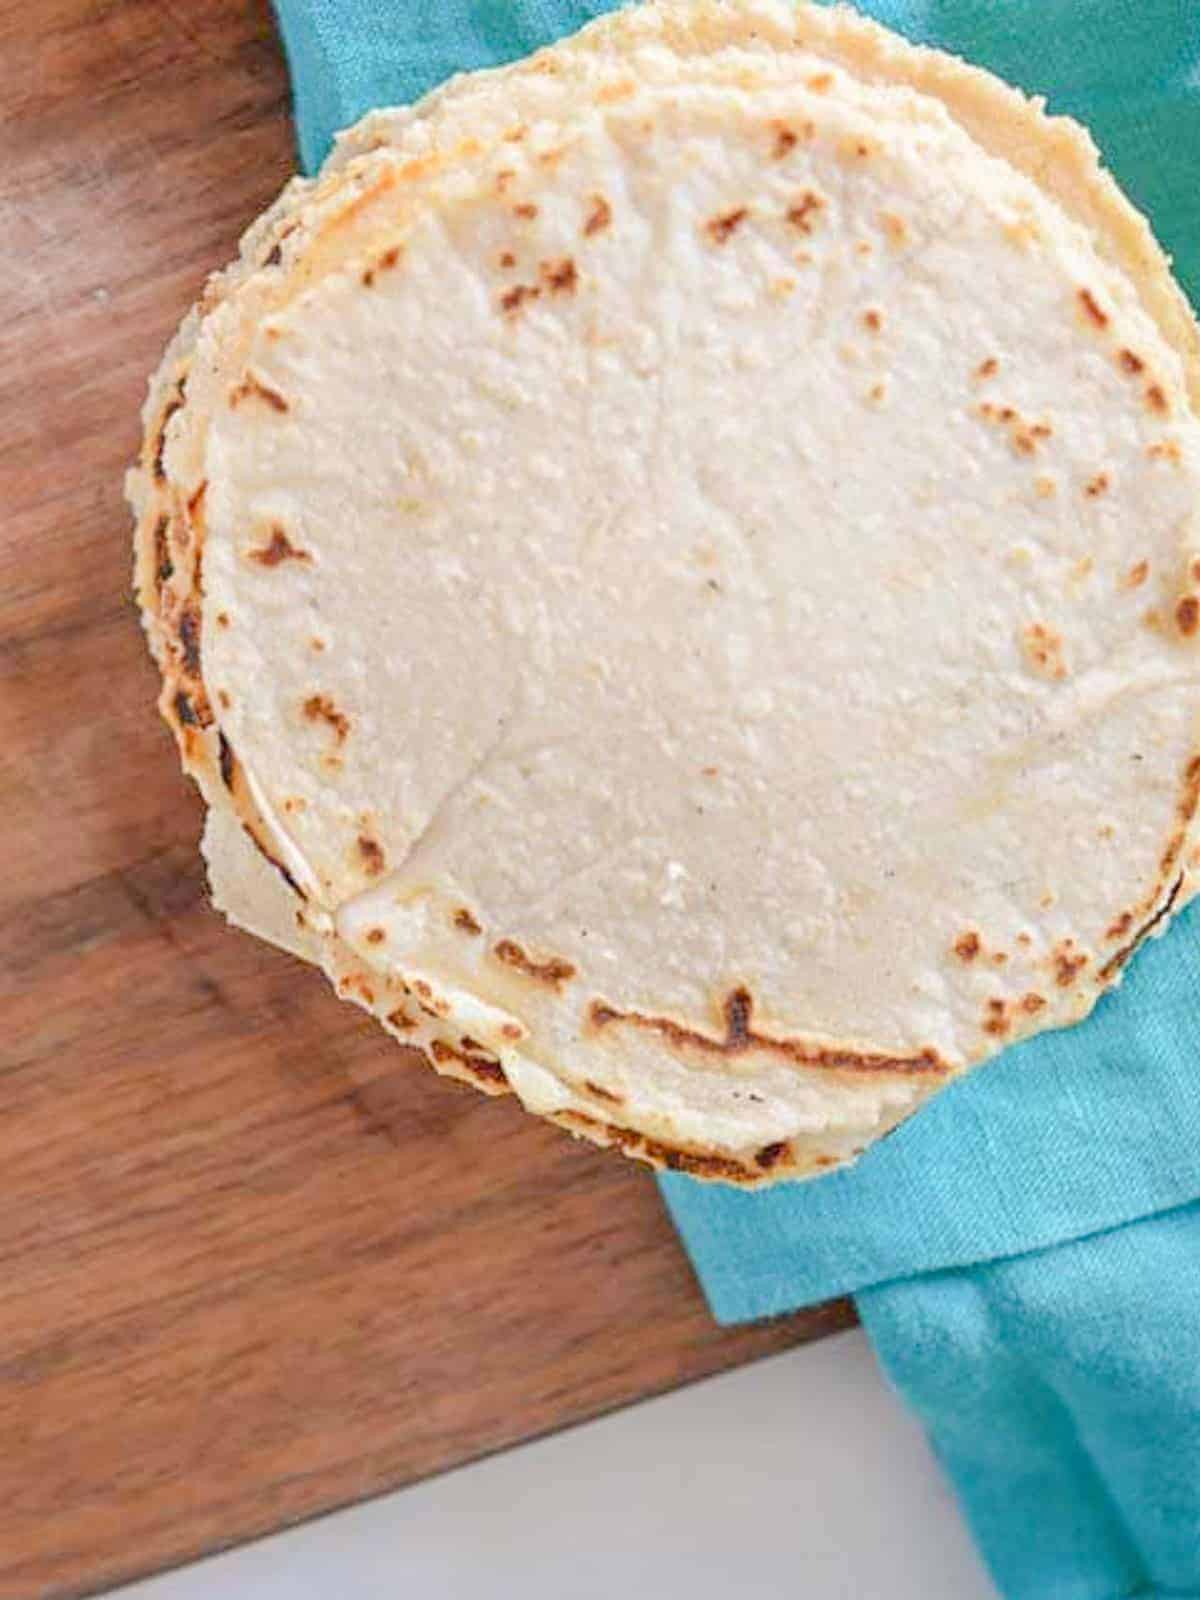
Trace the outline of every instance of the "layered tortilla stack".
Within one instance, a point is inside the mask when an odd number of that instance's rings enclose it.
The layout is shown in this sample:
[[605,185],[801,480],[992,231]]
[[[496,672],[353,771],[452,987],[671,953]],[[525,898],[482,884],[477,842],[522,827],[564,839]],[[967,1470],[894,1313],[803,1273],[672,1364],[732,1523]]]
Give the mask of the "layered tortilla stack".
[[608,17],[528,61],[456,79],[413,108],[374,113],[342,138],[319,178],[290,184],[185,321],[149,387],[142,458],[132,473],[138,599],[163,682],[161,708],[209,808],[205,845],[215,900],[232,921],[301,955],[437,1069],[650,1163],[745,1185],[808,1175],[850,1160],[952,1078],[1015,1040],[1080,1019],[1195,890],[1200,690],[1200,366],[1195,323],[1147,226],[1103,171],[1087,134],[979,70],[903,41],[849,11],[774,0],[662,0]]

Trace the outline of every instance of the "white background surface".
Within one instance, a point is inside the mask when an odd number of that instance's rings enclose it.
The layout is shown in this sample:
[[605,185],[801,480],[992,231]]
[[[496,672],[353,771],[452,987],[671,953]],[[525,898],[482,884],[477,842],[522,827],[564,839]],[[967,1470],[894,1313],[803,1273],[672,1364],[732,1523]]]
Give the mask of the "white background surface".
[[921,1433],[882,1382],[864,1336],[857,1329],[633,1407],[208,1561],[116,1592],[125,1600],[567,1600],[687,1596],[692,1600],[996,1600]]

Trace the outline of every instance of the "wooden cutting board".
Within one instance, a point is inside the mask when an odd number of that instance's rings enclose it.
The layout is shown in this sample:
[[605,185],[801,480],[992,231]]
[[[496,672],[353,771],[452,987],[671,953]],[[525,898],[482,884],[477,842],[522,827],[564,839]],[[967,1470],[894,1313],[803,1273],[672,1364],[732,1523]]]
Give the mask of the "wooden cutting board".
[[239,232],[280,186],[293,163],[286,77],[266,4],[235,0],[0,0],[0,1140],[0,1597],[78,1595],[383,1490],[848,1323],[844,1303],[753,1330],[723,1333],[712,1324],[647,1174],[414,1066],[313,973],[225,927],[208,908],[196,849],[200,810],[152,709],[156,685],[128,596],[129,536],[121,489],[147,373],[207,270],[229,258]]

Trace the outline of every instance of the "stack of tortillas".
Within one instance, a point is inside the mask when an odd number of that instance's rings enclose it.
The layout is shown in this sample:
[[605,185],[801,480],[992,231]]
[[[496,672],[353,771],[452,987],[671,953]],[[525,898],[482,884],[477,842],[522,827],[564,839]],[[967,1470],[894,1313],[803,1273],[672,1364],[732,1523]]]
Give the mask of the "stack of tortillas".
[[164,681],[162,708],[210,808],[206,844],[215,901],[233,921],[302,955],[434,1066],[644,1160],[742,1184],[806,1174],[849,1160],[956,1074],[1022,1036],[1079,1019],[1192,891],[1200,764],[1200,427],[1196,329],[1163,255],[1078,128],[962,62],[911,46],[848,11],[773,0],[667,0],[610,16],[529,61],[457,79],[413,108],[376,113],[343,137],[318,180],[290,184],[184,324],[152,383],[131,494],[137,513],[137,592]]

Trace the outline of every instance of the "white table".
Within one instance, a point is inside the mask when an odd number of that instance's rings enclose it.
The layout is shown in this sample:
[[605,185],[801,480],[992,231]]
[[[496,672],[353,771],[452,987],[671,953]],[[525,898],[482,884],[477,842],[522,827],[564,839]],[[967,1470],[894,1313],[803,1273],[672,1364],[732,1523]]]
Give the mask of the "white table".
[[698,1600],[996,1600],[921,1433],[882,1382],[862,1332],[852,1331],[633,1407],[190,1567],[119,1591],[124,1600],[572,1600],[684,1596]]

